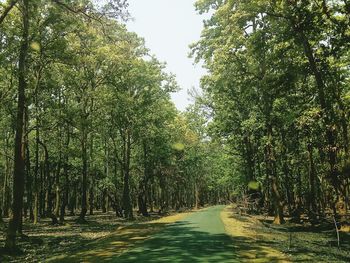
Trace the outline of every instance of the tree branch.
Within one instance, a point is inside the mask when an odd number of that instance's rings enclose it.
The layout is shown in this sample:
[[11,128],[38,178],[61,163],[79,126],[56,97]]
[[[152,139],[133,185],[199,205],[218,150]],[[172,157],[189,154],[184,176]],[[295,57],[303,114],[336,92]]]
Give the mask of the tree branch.
[[9,4],[5,8],[3,12],[4,13],[0,15],[0,26],[8,14],[16,4],[17,4],[18,0],[11,0]]
[[87,13],[85,9],[76,9],[64,3],[59,0],[52,0],[53,2],[62,7],[73,13],[77,14],[81,14],[85,16],[90,19],[95,20],[99,22],[102,21],[99,18],[92,16]]

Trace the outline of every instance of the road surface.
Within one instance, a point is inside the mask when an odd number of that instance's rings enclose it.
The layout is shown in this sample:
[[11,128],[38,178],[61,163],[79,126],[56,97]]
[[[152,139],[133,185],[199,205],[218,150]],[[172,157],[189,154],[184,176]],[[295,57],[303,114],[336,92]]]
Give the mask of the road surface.
[[233,240],[225,233],[225,229],[220,217],[220,213],[225,206],[215,206],[192,214],[180,221],[168,226],[163,230],[144,242],[140,244],[135,248],[112,260],[112,262],[177,262],[187,262],[191,263],[198,262],[239,262],[233,246]]

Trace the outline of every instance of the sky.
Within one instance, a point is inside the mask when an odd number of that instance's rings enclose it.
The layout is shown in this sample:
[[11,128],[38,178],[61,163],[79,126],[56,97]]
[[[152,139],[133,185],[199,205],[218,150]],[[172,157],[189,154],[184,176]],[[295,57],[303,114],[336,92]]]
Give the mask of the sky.
[[172,98],[177,108],[182,111],[186,109],[190,102],[190,97],[187,91],[193,87],[199,88],[200,77],[206,73],[200,65],[194,65],[193,59],[188,57],[190,50],[189,45],[199,40],[203,24],[204,17],[198,14],[195,10],[194,6],[195,0],[128,0],[129,6],[128,10],[133,19],[127,23],[127,28],[145,39],[147,48],[162,62],[167,63],[167,71],[176,75],[176,80],[182,90],[172,95]]

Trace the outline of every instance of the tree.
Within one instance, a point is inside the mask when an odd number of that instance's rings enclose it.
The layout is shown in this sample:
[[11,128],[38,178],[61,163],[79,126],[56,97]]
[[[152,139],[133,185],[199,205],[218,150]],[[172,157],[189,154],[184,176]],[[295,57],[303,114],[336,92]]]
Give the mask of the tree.
[[13,185],[13,194],[12,215],[7,232],[5,247],[10,250],[15,249],[15,244],[16,232],[22,233],[22,213],[24,189],[24,177],[23,138],[24,114],[26,101],[25,94],[27,86],[27,66],[26,61],[28,53],[29,39],[28,40],[29,34],[29,1],[25,0],[21,1],[22,21],[23,25],[22,30],[21,44],[19,53],[18,66],[18,90],[17,107],[16,126],[15,139],[14,162]]

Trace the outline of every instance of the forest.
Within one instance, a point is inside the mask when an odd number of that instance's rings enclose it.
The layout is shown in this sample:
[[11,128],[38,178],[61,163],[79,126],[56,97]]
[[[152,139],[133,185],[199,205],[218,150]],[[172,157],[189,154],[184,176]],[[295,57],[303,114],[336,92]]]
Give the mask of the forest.
[[127,222],[215,205],[236,203],[244,213],[272,216],[272,225],[307,222],[313,225],[329,219],[349,226],[350,192],[350,116],[350,1],[343,0],[196,0],[195,7],[198,13],[210,15],[203,23],[201,38],[189,47],[190,56],[198,63],[203,63],[207,73],[201,78],[201,90],[191,90],[193,103],[184,111],[177,110],[170,95],[180,89],[175,76],[167,71],[165,62],[160,61],[151,53],[143,39],[126,28],[125,23],[130,17],[127,0],[94,1],[90,0],[2,0],[0,4],[0,224],[3,231],[1,242],[4,252],[17,255],[25,242],[31,242],[26,229],[43,224],[57,226],[68,224],[67,218],[79,226],[89,224],[94,215],[113,213],[112,220]]
[[258,183],[257,187],[262,195],[259,206],[268,209],[275,217],[275,223],[279,224],[284,222],[284,211],[297,219],[303,213],[308,213],[311,219],[329,213],[337,214],[348,211],[350,190],[349,127],[350,86],[349,77],[350,3],[346,1],[306,1],[291,0],[287,1],[197,1],[197,7],[202,13],[214,8],[215,13],[205,25],[201,40],[193,46],[193,52],[197,59],[203,59],[210,73],[202,79],[202,85],[206,95],[204,99],[213,115],[213,120],[210,125],[215,134],[223,141],[235,158],[234,167],[241,179],[242,191],[246,190],[248,183],[254,181]]

